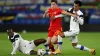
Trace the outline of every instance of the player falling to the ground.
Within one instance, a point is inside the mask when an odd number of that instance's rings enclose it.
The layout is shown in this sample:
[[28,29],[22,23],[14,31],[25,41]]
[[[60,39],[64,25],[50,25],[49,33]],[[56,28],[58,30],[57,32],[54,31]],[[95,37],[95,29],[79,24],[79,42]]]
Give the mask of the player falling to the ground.
[[12,29],[8,29],[10,30],[7,30],[8,35],[8,39],[12,42],[13,50],[11,53],[11,55],[17,54],[16,53],[16,49],[17,50],[25,54],[32,55],[37,54],[37,51],[34,51],[34,48],[39,45],[46,42],[46,40],[44,39],[39,39],[30,41],[26,40],[23,39],[20,34],[19,34],[15,32],[14,33]]
[[[68,31],[66,31],[60,34],[58,37],[68,36],[68,38],[72,41],[72,45],[73,47],[81,50],[85,50],[91,52],[93,56],[94,54],[95,56],[95,49],[91,49],[79,44],[78,45],[78,40],[77,35],[78,35],[80,31],[79,24],[82,25],[83,25],[84,21],[83,14],[80,10],[81,5],[82,7],[82,2],[80,1],[74,1],[74,8],[71,8],[67,11],[74,13],[75,13],[79,16],[75,17],[72,17],[71,15],[70,22],[70,30]],[[59,16],[55,16],[58,17],[63,17],[63,15],[57,15]]]
[[[49,46],[49,48],[53,51],[51,52],[57,52],[60,53],[62,43],[62,39],[63,38],[59,37],[59,41],[58,38],[59,33],[63,32],[62,31],[62,18],[61,17],[54,19],[53,17],[57,15],[62,14],[70,15],[75,17],[77,15],[72,14],[68,12],[64,11],[60,8],[59,7],[57,4],[57,0],[51,0],[51,7],[47,9],[44,15],[43,14],[44,19],[47,15],[50,19],[50,25],[48,31],[48,41],[47,39],[48,43],[46,46],[48,47]],[[58,49],[55,51],[55,50],[53,46],[54,43],[57,43],[58,45]],[[57,42],[57,39],[58,40],[58,44]],[[59,1],[60,0],[58,0],[58,1]],[[47,47],[47,49],[48,49],[48,48]],[[48,45],[48,44],[49,44],[49,45]]]

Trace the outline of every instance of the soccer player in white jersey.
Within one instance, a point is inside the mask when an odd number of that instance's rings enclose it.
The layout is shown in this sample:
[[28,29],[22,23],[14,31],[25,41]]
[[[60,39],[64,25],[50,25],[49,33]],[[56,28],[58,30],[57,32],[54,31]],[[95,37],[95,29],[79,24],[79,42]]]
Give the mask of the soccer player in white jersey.
[[13,50],[11,53],[11,55],[17,54],[16,53],[16,49],[17,50],[25,54],[32,55],[37,54],[37,51],[34,51],[34,48],[39,45],[46,42],[46,40],[44,39],[39,39],[30,41],[26,40],[23,39],[20,34],[19,34],[15,32],[14,33],[12,29],[8,29],[10,30],[7,30],[8,35],[8,39],[12,42]]
[[[72,41],[72,45],[73,47],[81,50],[85,50],[91,52],[93,56],[94,54],[95,56],[95,49],[91,49],[79,44],[78,45],[78,40],[77,35],[78,35],[80,31],[79,24],[82,25],[83,25],[84,21],[83,14],[80,10],[81,5],[82,7],[82,2],[80,1],[74,1],[74,8],[70,8],[69,11],[69,12],[73,11],[71,12],[74,13],[78,15],[77,17],[72,17],[71,15],[70,22],[70,30],[68,31],[66,31],[62,33],[59,35],[58,36],[58,37],[62,37],[66,36]],[[63,15],[59,15],[55,16],[56,18],[59,17],[63,17]]]

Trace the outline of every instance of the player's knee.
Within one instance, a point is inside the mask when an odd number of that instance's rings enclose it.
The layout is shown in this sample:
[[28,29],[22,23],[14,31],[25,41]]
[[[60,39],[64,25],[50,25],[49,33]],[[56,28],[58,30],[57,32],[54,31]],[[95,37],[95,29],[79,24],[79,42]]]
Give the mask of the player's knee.
[[51,40],[51,41],[54,45],[56,41],[55,40]]
[[54,36],[51,40],[52,43],[55,44],[56,44],[58,38],[56,37],[58,36]]
[[44,44],[46,41],[45,39],[41,39],[41,40]]
[[49,41],[46,43],[51,44],[51,42]]
[[60,33],[59,36],[64,37],[65,37],[64,33]]
[[46,40],[44,39],[36,39],[38,40],[34,40],[34,44],[37,46],[41,44],[46,42]]
[[50,44],[52,42],[49,40],[47,40],[47,43]]
[[72,43],[72,46],[75,48],[77,48],[77,43]]

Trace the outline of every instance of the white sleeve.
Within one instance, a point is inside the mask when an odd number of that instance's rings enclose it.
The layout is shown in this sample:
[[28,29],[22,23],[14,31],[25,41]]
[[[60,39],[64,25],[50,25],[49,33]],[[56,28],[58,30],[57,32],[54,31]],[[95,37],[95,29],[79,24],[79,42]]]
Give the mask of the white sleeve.
[[11,54],[14,55],[12,54],[16,54],[16,50],[18,49],[19,45],[19,43],[20,39],[18,38],[15,39],[17,40],[13,43],[14,45],[13,46],[13,50]]
[[63,17],[65,15],[60,14],[58,15],[56,15],[55,18]]
[[84,23],[84,18],[83,17],[79,17],[78,15],[78,21],[80,25],[83,25]]
[[69,8],[68,11],[71,11],[72,8]]

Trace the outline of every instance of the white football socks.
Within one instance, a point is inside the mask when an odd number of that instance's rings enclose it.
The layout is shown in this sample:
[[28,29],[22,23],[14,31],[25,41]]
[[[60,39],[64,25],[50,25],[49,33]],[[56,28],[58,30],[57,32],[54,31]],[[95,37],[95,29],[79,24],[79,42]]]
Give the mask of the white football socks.
[[77,46],[73,46],[76,48],[81,50],[85,50],[90,52],[92,50],[84,46],[78,44]]
[[62,37],[58,35],[58,50],[61,50],[62,46],[63,41],[62,43]]

